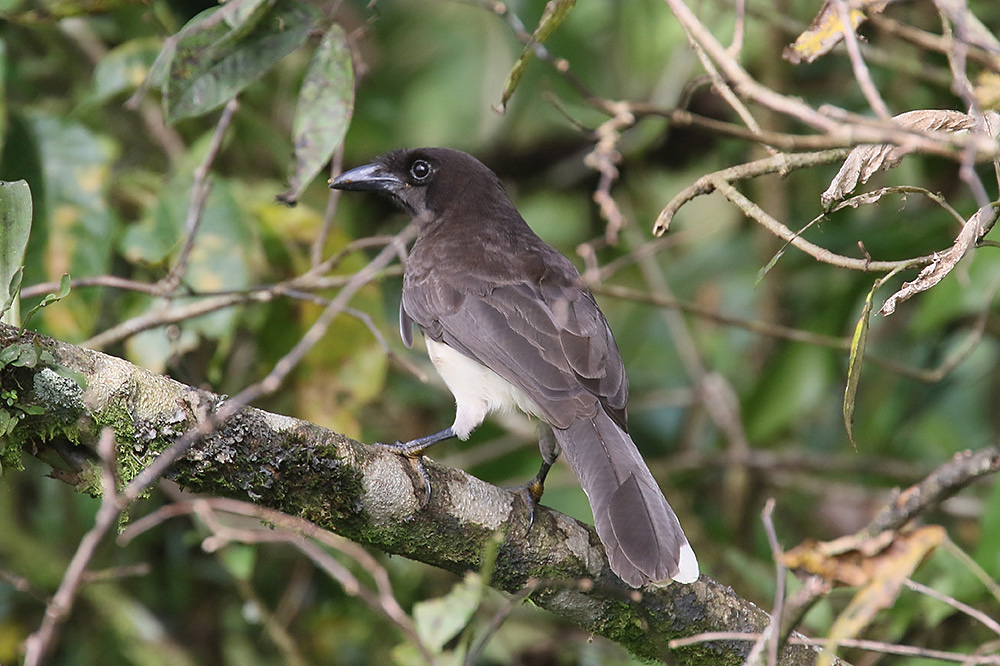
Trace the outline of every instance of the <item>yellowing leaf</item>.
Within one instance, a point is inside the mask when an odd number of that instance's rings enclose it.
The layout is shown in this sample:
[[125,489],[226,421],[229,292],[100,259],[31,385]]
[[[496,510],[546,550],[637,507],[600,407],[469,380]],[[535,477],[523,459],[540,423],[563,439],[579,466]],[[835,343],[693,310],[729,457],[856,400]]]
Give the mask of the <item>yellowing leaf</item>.
[[856,325],[850,348],[848,374],[843,404],[843,414],[846,431],[850,442],[857,448],[852,429],[855,401],[866,343],[873,303],[874,294],[881,282],[877,281],[866,297],[862,312]]
[[905,580],[909,578],[926,556],[946,539],[945,529],[931,524],[906,533],[897,533],[888,546],[878,554],[865,560],[868,575],[865,583],[838,617],[829,631],[825,648],[816,664],[820,666],[832,663],[837,647],[843,640],[856,637],[874,620],[878,612],[893,605]]
[[[833,0],[826,0],[807,30],[800,34],[793,44],[789,45],[782,53],[783,58],[795,64],[803,62],[811,62],[833,49],[843,38],[845,30],[838,7]],[[853,5],[859,4],[870,11],[881,12],[890,0],[870,0],[862,3],[851,3],[848,13],[850,25],[847,29],[853,32],[867,19],[865,12]]]
[[862,363],[867,341],[867,337],[873,304],[874,295],[879,288],[904,268],[898,267],[876,281],[866,297],[862,312],[856,325],[850,348],[848,376],[846,384],[843,406],[843,413],[846,431],[850,442],[857,448],[853,435],[853,415],[857,391],[859,385]]
[[496,107],[499,112],[503,113],[509,100],[517,86],[527,64],[534,55],[536,46],[543,43],[568,15],[575,4],[575,0],[548,0],[542,15],[529,43],[524,48],[520,56],[509,73],[503,89],[500,104]]

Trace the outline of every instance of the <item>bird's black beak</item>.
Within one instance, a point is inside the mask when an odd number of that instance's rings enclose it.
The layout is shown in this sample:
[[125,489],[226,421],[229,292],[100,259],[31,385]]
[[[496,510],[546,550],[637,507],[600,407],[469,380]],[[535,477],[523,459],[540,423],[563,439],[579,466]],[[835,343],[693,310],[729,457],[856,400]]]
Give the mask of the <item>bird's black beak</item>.
[[341,174],[328,183],[330,187],[336,189],[356,191],[393,192],[404,186],[402,181],[382,164],[377,162],[354,168]]

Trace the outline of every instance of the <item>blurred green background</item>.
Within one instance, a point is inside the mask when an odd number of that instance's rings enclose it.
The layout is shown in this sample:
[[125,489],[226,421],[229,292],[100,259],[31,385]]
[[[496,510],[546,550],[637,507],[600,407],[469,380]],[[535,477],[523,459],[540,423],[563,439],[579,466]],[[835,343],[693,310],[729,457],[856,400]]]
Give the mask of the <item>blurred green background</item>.
[[[993,303],[1000,276],[995,247],[979,248],[939,285],[905,303],[890,318],[874,318],[854,416],[855,448],[846,436],[841,410],[848,362],[845,349],[788,340],[689,313],[682,319],[702,365],[733,387],[749,449],[719,431],[707,414],[663,311],[637,300],[598,296],[621,347],[631,381],[630,428],[697,550],[704,572],[768,609],[774,592],[774,567],[759,516],[765,499],[776,498],[776,530],[783,546],[848,534],[863,526],[896,488],[911,484],[959,451],[995,445],[1000,416],[1000,319]],[[583,163],[604,116],[570,80],[539,59],[531,61],[503,116],[492,109],[523,46],[490,4],[416,0],[317,4],[320,25],[343,25],[357,68],[355,108],[342,155],[345,167],[363,163],[382,151],[402,146],[443,145],[470,151],[498,172],[525,218],[540,235],[585,268],[580,244],[592,249],[603,283],[650,293],[638,256],[644,256],[675,297],[705,310],[848,341],[876,276],[827,266],[791,249],[758,281],[759,272],[783,245],[716,194],[684,206],[664,241],[649,233],[660,208],[701,175],[765,155],[759,147],[645,116],[621,136],[620,178],[611,191],[629,223],[616,245],[603,242],[605,223],[591,198],[599,176]],[[218,111],[163,125],[159,91],[154,86],[136,108],[125,107],[169,37],[210,3],[112,1],[88,3],[3,2],[0,29],[0,179],[29,181],[36,211],[25,266],[25,287],[107,274],[152,283],[164,276],[180,251],[194,168],[204,159]],[[86,586],[58,644],[54,664],[325,664],[420,663],[394,625],[342,590],[298,554],[279,546],[231,546],[212,554],[201,548],[205,527],[177,518],[123,548],[105,543],[94,565],[101,569],[148,565]],[[309,269],[310,245],[321,231],[330,194],[323,171],[292,209],[274,200],[287,186],[296,102],[319,32],[245,89],[212,171],[212,188],[186,280],[192,295],[167,301],[134,290],[81,286],[31,321],[39,331],[76,344],[142,314],[187,307],[210,294],[282,281]],[[436,376],[425,385],[409,368],[431,369],[423,354],[403,349],[395,329],[401,279],[391,276],[362,290],[350,305],[367,316],[405,363],[393,359],[363,320],[343,314],[280,391],[257,406],[318,423],[364,441],[407,440],[450,424],[453,400]],[[677,21],[659,0],[596,0],[576,5],[545,45],[593,95],[609,100],[633,100],[738,122],[712,87],[691,85],[703,72]],[[48,467],[26,455],[23,470],[5,469],[0,482],[0,664],[14,663],[98,505],[48,477]],[[323,305],[294,295],[231,308],[108,342],[104,350],[189,384],[231,394],[265,375],[313,321]],[[810,102],[867,112],[843,49],[810,65],[790,65],[779,54],[811,20],[818,3],[805,0],[751,2],[741,61],[762,83]],[[925,196],[896,197],[831,215],[804,236],[836,253],[894,261],[949,248],[959,225]],[[519,605],[490,642],[479,664],[631,664],[624,651],[528,605]],[[952,92],[947,60],[870,26],[863,29],[872,77],[893,111],[963,107]],[[490,420],[466,443],[441,444],[432,456],[500,485],[518,485],[535,474],[539,455],[527,420]],[[867,634],[878,640],[969,651],[995,636],[942,602],[907,591]],[[993,482],[977,484],[929,515],[994,578],[1000,576],[1000,490]],[[820,197],[838,168],[834,165],[740,184],[741,191],[794,230],[821,213]],[[350,196],[339,202],[324,256],[349,249],[335,274],[357,271],[372,251],[348,245],[357,238],[398,232],[407,218],[374,197]],[[914,184],[942,194],[965,217],[977,208],[952,161],[910,156],[871,185]],[[939,550],[917,573],[920,581],[997,617],[1000,604],[953,554]],[[460,579],[422,565],[376,553],[390,574],[395,595],[407,611],[449,592]],[[559,465],[550,477],[544,503],[589,521],[589,505],[567,466]],[[940,33],[940,18],[930,1],[890,5],[889,19]],[[720,0],[697,3],[697,14],[725,44],[733,30],[734,6]],[[850,595],[837,591],[810,612],[803,629],[821,636]],[[482,636],[492,614],[507,602],[487,591],[465,637]],[[968,7],[994,34],[1000,27],[1000,6],[993,0],[969,0]],[[506,5],[531,32],[546,3],[524,0]],[[295,646],[282,646],[262,629],[261,608],[273,613]],[[176,491],[166,484],[130,512],[136,518],[171,500]],[[968,349],[953,369],[929,382],[914,372],[935,369]],[[794,131],[794,122],[760,111],[759,119],[773,130]],[[897,277],[876,294],[877,306],[915,271]],[[996,183],[985,166],[984,179],[996,198]]]

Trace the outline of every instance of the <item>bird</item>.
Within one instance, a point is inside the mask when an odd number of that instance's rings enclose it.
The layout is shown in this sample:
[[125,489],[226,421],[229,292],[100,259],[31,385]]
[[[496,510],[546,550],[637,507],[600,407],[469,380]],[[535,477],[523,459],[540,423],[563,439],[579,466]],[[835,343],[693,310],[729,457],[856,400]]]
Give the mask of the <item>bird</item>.
[[430,359],[457,403],[453,425],[442,431],[391,446],[398,452],[417,457],[432,444],[454,437],[465,441],[490,413],[518,409],[540,420],[540,446],[543,462],[538,475],[524,487],[534,503],[540,499],[546,474],[561,450],[589,499],[597,532],[614,573],[631,588],[693,582],[699,578],[698,561],[677,518],[628,433],[626,411],[628,384],[623,361],[607,320],[570,260],[535,234],[516,208],[496,174],[472,155],[443,147],[392,150],[329,181],[331,189],[372,192],[388,197],[412,217],[418,234],[405,263],[400,311],[400,333],[405,346],[412,347],[414,324],[422,332]]

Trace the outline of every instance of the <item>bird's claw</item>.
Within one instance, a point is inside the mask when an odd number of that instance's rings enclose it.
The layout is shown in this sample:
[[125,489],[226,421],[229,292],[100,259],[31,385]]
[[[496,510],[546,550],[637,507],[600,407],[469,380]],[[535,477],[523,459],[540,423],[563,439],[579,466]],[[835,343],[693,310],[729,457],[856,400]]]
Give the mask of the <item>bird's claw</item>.
[[540,502],[543,490],[543,485],[536,476],[536,478],[525,484],[511,488],[510,491],[519,495],[525,504],[527,516],[527,527],[525,531],[525,536],[529,533],[533,525],[536,508]]

